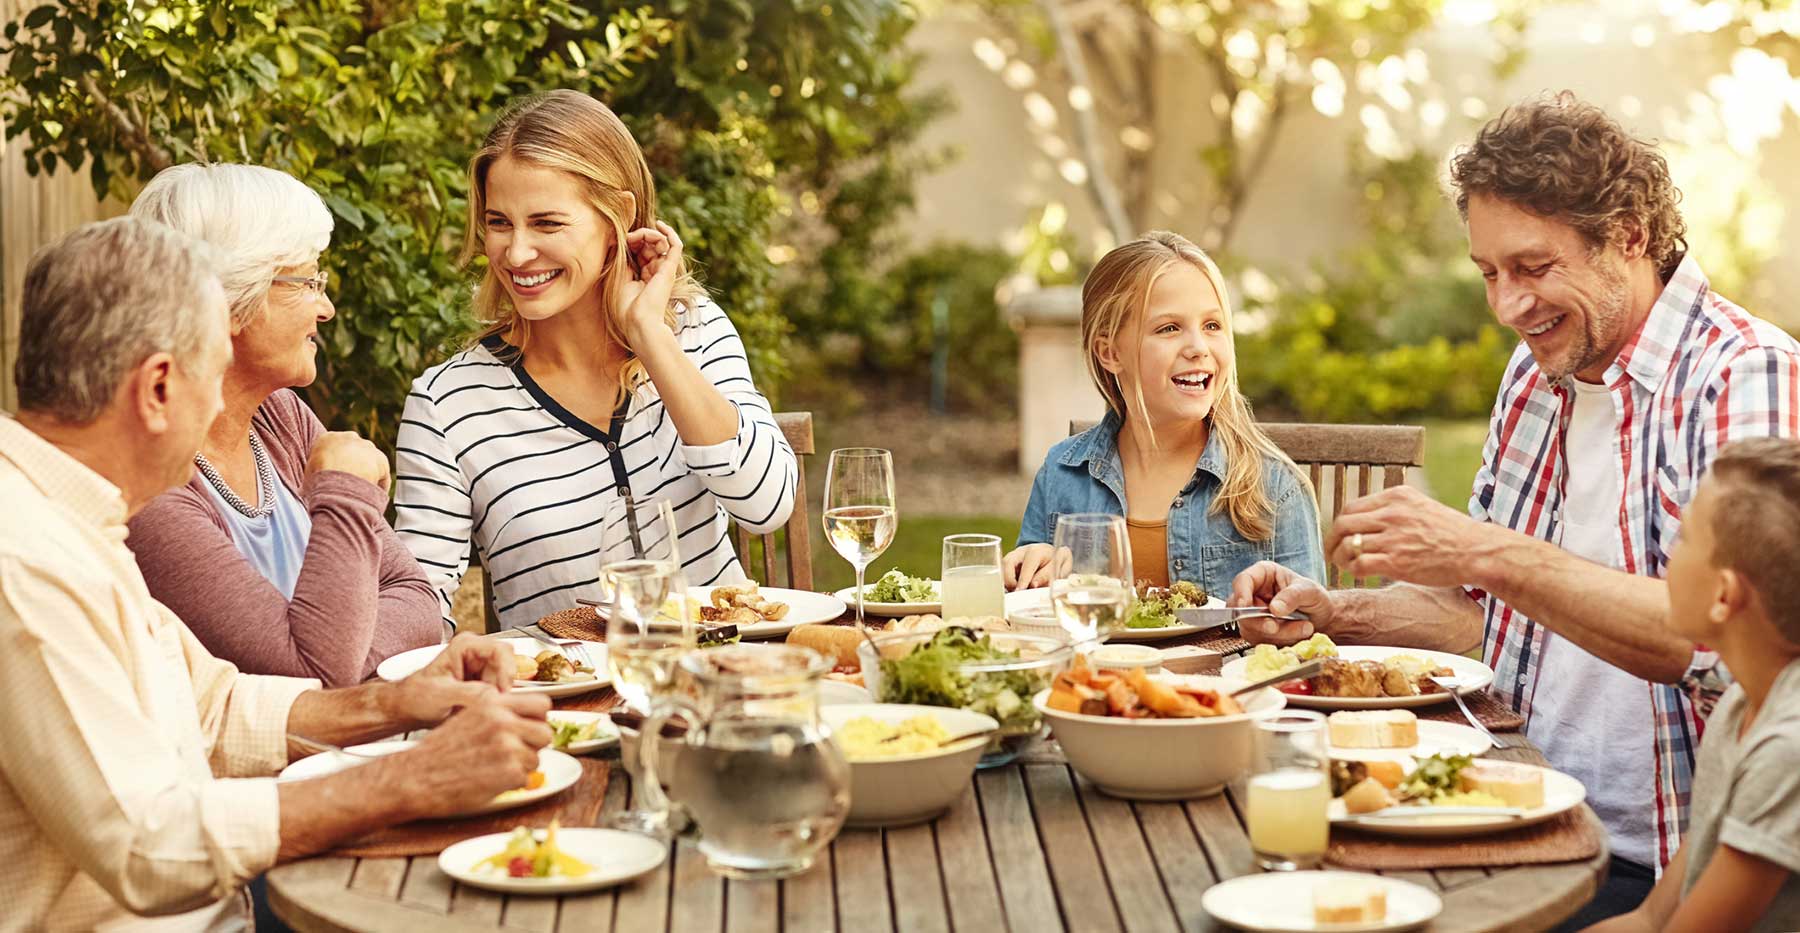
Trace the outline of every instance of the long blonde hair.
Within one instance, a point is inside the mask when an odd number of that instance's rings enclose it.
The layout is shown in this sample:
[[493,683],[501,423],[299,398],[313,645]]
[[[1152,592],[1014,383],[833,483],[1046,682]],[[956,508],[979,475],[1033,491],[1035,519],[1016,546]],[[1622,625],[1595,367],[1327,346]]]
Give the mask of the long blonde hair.
[[[1133,411],[1120,378],[1103,367],[1102,348],[1111,347],[1122,356],[1120,334],[1131,333],[1129,345],[1135,353],[1151,293],[1159,277],[1176,262],[1186,262],[1202,272],[1217,293],[1228,335],[1234,320],[1223,277],[1214,263],[1199,247],[1180,235],[1165,231],[1154,231],[1107,252],[1090,272],[1082,288],[1082,335],[1089,373],[1111,412],[1128,421]],[[1221,492],[1212,502],[1212,513],[1225,512],[1243,537],[1261,542],[1273,537],[1273,506],[1264,481],[1263,460],[1268,456],[1287,466],[1301,483],[1310,489],[1309,481],[1288,456],[1261,431],[1239,387],[1235,362],[1220,387],[1207,420],[1224,448],[1227,464]],[[1145,415],[1141,381],[1133,378],[1131,388],[1139,417],[1154,446],[1155,437]]]
[[[590,204],[614,229],[614,247],[600,271],[604,310],[616,302],[631,260],[626,240],[628,231],[653,227],[656,217],[655,183],[641,150],[620,119],[606,105],[586,94],[561,88],[513,100],[500,115],[469,165],[469,207],[462,262],[466,264],[484,251],[487,176],[493,165],[503,157],[569,173],[582,181]],[[530,339],[529,321],[518,315],[491,265],[477,288],[473,306],[478,319],[486,324],[475,342],[502,333],[522,351]],[[622,329],[610,313],[603,311],[606,336],[629,354],[618,376],[620,398],[648,379],[642,363],[630,354]],[[673,329],[676,322],[675,303],[693,307],[706,293],[683,261],[664,320]]]

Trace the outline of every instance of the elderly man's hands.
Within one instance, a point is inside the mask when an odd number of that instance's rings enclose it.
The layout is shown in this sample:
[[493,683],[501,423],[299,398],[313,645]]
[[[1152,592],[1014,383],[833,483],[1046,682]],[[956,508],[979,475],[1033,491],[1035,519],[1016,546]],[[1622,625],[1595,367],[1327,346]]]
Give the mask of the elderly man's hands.
[[382,760],[392,766],[396,792],[404,795],[410,819],[441,817],[464,814],[492,800],[498,793],[524,787],[530,773],[538,767],[540,749],[551,743],[553,732],[545,719],[551,701],[541,694],[495,692],[487,686],[481,685],[486,692],[425,735],[415,748]]
[[463,633],[455,636],[427,666],[396,684],[397,714],[402,721],[422,726],[431,726],[444,721],[459,709],[470,706],[487,696],[508,693],[516,673],[516,662],[510,648],[499,640]]
[[1376,576],[1426,586],[1457,586],[1471,584],[1471,564],[1493,543],[1493,528],[1428,497],[1414,487],[1400,486],[1347,502],[1324,543],[1329,561],[1357,577]]

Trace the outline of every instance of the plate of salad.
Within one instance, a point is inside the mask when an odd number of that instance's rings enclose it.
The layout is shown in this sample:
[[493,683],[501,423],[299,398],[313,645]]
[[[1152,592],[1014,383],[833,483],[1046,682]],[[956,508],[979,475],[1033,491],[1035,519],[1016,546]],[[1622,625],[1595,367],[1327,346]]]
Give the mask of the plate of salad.
[[1107,640],[1111,642],[1139,642],[1160,640],[1203,631],[1206,627],[1177,623],[1173,610],[1187,608],[1223,608],[1224,602],[1192,582],[1179,581],[1167,588],[1144,587],[1126,616],[1124,624],[1114,629]]
[[986,768],[1012,760],[1044,730],[1041,715],[1031,702],[1032,695],[1050,686],[1054,676],[1069,665],[1073,651],[1061,638],[1017,633],[991,633],[954,624],[935,631],[876,636],[875,646],[865,644],[857,649],[865,682],[877,702],[960,708],[993,717],[999,724],[999,730],[980,763]]
[[[888,571],[875,581],[864,585],[864,607],[866,614],[885,617],[901,617],[910,615],[939,614],[943,610],[940,583],[932,578],[909,576],[897,567]],[[856,598],[856,588],[852,585],[832,594],[853,608]]]
[[583,754],[616,745],[620,742],[620,732],[606,713],[566,710],[550,710],[547,715],[547,720],[553,730],[552,748],[571,754]]

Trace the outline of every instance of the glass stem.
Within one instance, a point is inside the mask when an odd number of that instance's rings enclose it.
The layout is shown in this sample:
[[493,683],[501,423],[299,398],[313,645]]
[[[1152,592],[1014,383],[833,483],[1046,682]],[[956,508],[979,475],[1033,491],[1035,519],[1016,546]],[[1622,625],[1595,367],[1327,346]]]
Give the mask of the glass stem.
[[858,563],[855,567],[856,589],[856,618],[859,628],[864,624],[864,584],[866,564]]

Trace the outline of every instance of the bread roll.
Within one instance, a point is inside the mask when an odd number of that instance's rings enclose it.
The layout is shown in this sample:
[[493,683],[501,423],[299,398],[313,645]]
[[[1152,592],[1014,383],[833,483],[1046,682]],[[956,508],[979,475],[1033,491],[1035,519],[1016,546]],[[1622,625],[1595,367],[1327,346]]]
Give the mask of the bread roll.
[[1509,806],[1532,810],[1544,805],[1543,772],[1537,769],[1511,763],[1482,761],[1470,764],[1459,773],[1463,790],[1485,792],[1501,799]]
[[1405,710],[1357,710],[1332,713],[1328,719],[1329,742],[1341,748],[1401,748],[1412,747],[1418,743],[1417,715]]
[[1384,921],[1387,913],[1386,890],[1378,881],[1347,875],[1332,878],[1317,885],[1313,890],[1314,919],[1317,924],[1370,924]]
[[830,659],[834,667],[859,666],[857,648],[864,640],[862,635],[854,625],[809,624],[798,625],[788,633],[785,639],[787,643],[812,648]]

